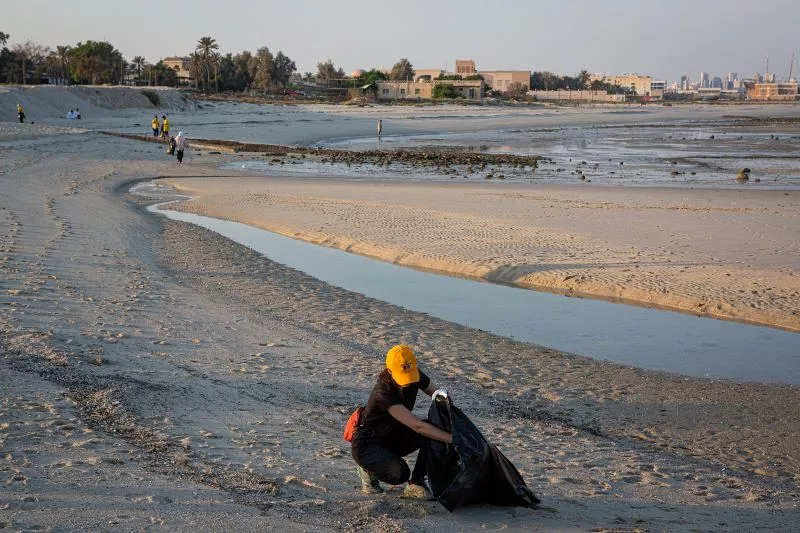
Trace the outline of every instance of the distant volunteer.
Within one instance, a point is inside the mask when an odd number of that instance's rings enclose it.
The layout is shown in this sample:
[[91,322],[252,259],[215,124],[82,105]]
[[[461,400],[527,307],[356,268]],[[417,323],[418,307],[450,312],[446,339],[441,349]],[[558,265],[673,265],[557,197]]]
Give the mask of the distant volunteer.
[[156,114],[151,122],[151,126],[153,131],[153,135],[154,137],[158,137],[160,132],[161,126],[158,118]]
[[19,102],[17,105],[17,110],[19,121],[20,123],[24,123],[25,115],[23,107]]
[[183,160],[184,155],[184,151],[186,146],[186,138],[183,133],[184,132],[179,132],[177,136],[174,138],[177,161],[181,165]]
[[169,121],[166,115],[162,115],[162,120],[161,135],[164,139],[169,137],[169,132],[170,126]]
[[352,441],[352,455],[357,465],[363,491],[369,493],[383,492],[380,482],[397,485],[407,482],[404,492],[404,497],[425,498],[429,496],[424,484],[426,458],[418,455],[413,474],[403,457],[420,449],[421,456],[427,448],[422,445],[426,438],[452,444],[452,435],[420,419],[412,413],[419,389],[430,397],[437,391],[437,387],[424,372],[418,371],[416,358],[412,349],[406,345],[396,345],[387,352],[384,368],[373,387]]

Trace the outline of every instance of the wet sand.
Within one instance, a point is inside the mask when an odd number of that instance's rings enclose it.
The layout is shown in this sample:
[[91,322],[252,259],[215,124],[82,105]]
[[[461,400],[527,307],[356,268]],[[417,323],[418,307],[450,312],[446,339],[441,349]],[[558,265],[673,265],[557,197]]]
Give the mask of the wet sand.
[[[800,519],[800,394],[788,386],[693,379],[617,366],[513,341],[418,314],[335,288],[275,263],[213,233],[151,215],[126,190],[138,179],[206,176],[208,185],[219,181],[217,166],[229,156],[193,153],[181,168],[158,147],[89,133],[63,133],[32,126],[13,143],[0,145],[0,468],[4,484],[0,496],[0,521],[8,528],[227,530],[446,531],[729,530],[791,530]],[[514,463],[546,506],[538,510],[472,507],[450,514],[437,503],[400,500],[397,490],[381,496],[361,496],[341,429],[352,408],[365,399],[387,347],[400,341],[415,345],[424,369],[452,391],[455,400]],[[358,213],[374,216],[382,210],[363,211],[357,200],[331,195],[327,220]],[[308,217],[320,217],[314,195],[296,193],[295,202],[308,202]],[[286,200],[275,208],[296,214],[300,209]],[[468,225],[477,223],[454,211]]]

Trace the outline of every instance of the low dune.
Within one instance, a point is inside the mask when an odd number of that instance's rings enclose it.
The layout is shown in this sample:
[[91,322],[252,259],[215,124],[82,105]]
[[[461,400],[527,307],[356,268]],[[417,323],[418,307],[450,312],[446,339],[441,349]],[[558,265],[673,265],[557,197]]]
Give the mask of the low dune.
[[[0,86],[0,121],[17,121],[16,104],[21,103],[26,112],[28,121],[46,121],[63,118],[70,109],[80,108],[82,114],[94,117],[114,117],[120,109],[153,109],[157,111],[189,108],[195,106],[194,102],[182,92],[168,88],[101,87],[87,86]],[[158,105],[154,104],[153,100],[157,101]],[[149,92],[151,97],[145,96]]]

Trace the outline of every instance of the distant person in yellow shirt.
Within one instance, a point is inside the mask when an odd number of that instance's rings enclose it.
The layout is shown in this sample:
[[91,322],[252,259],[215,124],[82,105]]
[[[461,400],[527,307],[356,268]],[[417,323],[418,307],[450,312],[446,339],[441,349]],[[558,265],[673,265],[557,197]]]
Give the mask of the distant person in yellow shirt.
[[169,138],[169,121],[166,115],[162,115],[161,137],[165,138]]
[[17,105],[17,111],[20,123],[24,123],[25,115],[24,110],[21,104],[19,102]]
[[153,131],[153,135],[154,137],[158,137],[159,136],[160,128],[160,124],[157,115],[155,115],[151,122],[151,126]]

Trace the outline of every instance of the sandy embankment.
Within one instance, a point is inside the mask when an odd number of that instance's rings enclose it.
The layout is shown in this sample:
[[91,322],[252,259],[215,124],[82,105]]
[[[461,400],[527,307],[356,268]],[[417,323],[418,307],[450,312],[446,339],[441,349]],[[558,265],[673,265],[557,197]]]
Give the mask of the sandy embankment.
[[[194,107],[195,103],[178,90],[158,87],[154,88],[70,86],[0,86],[0,122],[17,122],[16,106],[20,102],[25,110],[27,123],[51,123],[64,118],[70,109],[80,108],[84,120],[70,120],[63,123],[76,127],[85,127],[89,124],[95,124],[96,119],[115,118],[123,110],[150,110],[159,111]],[[152,92],[157,95],[159,103],[155,105],[143,94],[143,90]]]
[[419,184],[243,178],[172,180],[168,182],[195,197],[192,201],[172,208],[234,220],[297,238],[405,265],[535,288],[639,303],[704,315],[800,330],[800,240],[799,223],[800,195],[797,191],[644,189],[520,186]]

